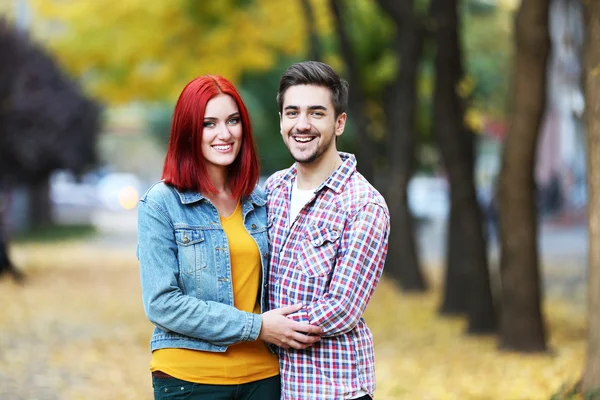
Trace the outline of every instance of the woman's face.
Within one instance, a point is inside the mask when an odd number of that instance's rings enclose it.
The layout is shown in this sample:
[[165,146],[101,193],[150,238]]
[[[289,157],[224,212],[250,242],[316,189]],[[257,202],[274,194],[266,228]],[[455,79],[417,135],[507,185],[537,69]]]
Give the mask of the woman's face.
[[232,164],[236,158],[241,148],[243,127],[238,107],[235,101],[230,95],[220,94],[210,100],[206,105],[203,125],[202,146],[201,144],[202,153],[207,163],[211,165],[224,168]]

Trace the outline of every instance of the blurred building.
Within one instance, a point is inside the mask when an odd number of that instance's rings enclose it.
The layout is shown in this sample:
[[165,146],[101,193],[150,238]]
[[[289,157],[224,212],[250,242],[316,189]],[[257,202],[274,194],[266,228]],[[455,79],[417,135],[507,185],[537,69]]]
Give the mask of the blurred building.
[[[584,97],[581,84],[582,70],[583,26],[582,8],[579,0],[551,0],[549,22],[551,42],[551,50],[548,61],[547,90],[547,104],[538,142],[537,162],[535,174],[540,212],[545,215],[583,211],[587,202],[585,172],[585,136],[583,125]],[[476,174],[482,202],[487,203],[494,195],[496,177],[500,170],[500,160],[503,141],[507,133],[508,127],[504,121],[486,121],[484,128],[485,135],[479,140]]]
[[552,46],[548,65],[547,98],[546,111],[538,144],[538,161],[536,171],[536,179],[543,207],[563,209],[581,208],[586,204],[585,183],[585,139],[582,120],[584,108],[584,98],[581,85],[583,34],[582,8],[579,0],[552,0],[550,11],[550,34]]

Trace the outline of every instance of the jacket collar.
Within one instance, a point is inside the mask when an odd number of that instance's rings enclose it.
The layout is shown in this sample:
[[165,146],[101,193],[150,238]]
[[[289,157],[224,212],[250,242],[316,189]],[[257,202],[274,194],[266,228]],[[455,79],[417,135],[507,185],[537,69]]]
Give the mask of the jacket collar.
[[[182,204],[191,204],[202,200],[207,198],[199,192],[195,191],[179,191],[176,187],[174,189],[179,197]],[[257,186],[251,194],[245,198],[258,207],[266,205],[266,200],[264,194],[261,196],[262,189]]]

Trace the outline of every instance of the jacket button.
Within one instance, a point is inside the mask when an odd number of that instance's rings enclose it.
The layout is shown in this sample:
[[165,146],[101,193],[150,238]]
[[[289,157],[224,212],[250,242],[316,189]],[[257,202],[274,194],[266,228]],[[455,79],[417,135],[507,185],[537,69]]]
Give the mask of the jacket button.
[[256,229],[256,224],[252,224],[251,227],[253,230]]

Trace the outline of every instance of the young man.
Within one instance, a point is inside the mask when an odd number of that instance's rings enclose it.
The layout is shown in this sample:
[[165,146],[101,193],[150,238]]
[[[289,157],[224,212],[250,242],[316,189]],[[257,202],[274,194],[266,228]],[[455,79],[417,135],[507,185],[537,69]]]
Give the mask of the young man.
[[[265,183],[268,199],[269,236],[271,243],[269,285],[269,305],[271,309],[298,303],[304,304],[301,310],[287,316],[293,320],[319,326],[324,330],[320,341],[303,350],[278,348],[282,381],[282,399],[315,400],[371,399],[375,388],[374,353],[372,336],[362,316],[381,275],[387,251],[389,230],[389,213],[384,199],[356,169],[356,161],[353,155],[336,151],[336,139],[344,132],[348,86],[328,65],[318,62],[303,62],[291,66],[282,76],[277,97],[280,113],[281,135],[295,162],[290,168],[276,173]],[[288,343],[295,345],[292,337]]]

